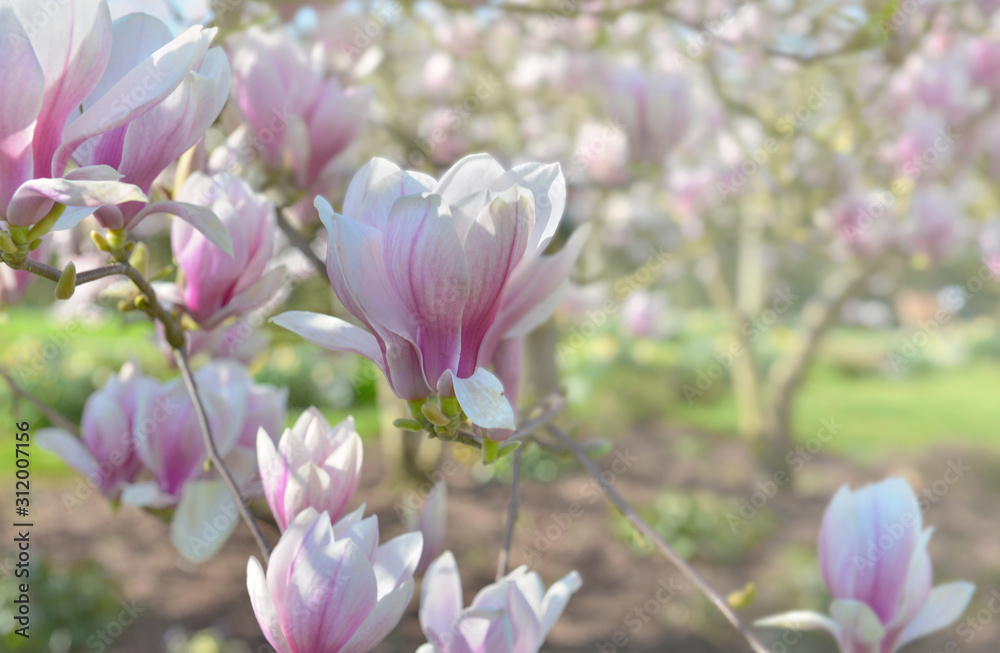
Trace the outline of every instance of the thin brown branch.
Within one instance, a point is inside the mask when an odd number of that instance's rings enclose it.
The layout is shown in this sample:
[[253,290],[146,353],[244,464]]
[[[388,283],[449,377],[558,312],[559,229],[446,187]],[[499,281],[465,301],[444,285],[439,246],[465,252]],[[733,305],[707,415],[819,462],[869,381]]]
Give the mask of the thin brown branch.
[[724,598],[718,595],[705,580],[648,525],[610,483],[602,478],[602,471],[589,457],[586,451],[568,435],[556,426],[549,424],[548,429],[576,458],[585,469],[597,480],[608,499],[628,520],[634,527],[654,544],[661,555],[676,567],[704,594],[743,637],[755,653],[768,653],[767,649],[741,621],[731,609]]
[[174,356],[186,387],[194,405],[197,418],[200,426],[208,457],[212,464],[219,473],[234,499],[237,507],[248,526],[261,551],[265,564],[269,560],[270,549],[254,517],[243,498],[230,472],[225,466],[213,439],[204,406],[198,393],[196,383],[190,370],[184,349],[174,349]]
[[519,514],[519,485],[521,456],[524,448],[522,444],[513,454],[511,495],[509,500],[506,525],[503,545],[499,557],[496,578],[498,582],[507,574],[514,528]]
[[295,247],[303,253],[321,277],[326,277],[327,271],[325,262],[314,252],[309,244],[306,240],[289,222],[284,215],[283,210],[276,211],[277,221],[279,227],[288,239],[290,244]]

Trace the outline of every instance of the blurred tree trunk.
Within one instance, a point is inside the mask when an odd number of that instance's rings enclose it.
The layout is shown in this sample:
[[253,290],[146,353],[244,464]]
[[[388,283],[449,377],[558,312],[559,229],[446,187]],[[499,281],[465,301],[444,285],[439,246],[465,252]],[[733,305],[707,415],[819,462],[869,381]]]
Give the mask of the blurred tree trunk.
[[846,300],[856,293],[879,263],[874,261],[863,265],[853,265],[841,268],[825,279],[817,293],[802,310],[800,316],[800,334],[796,345],[772,366],[768,378],[766,417],[766,438],[761,443],[761,461],[770,469],[782,469],[785,458],[792,449],[794,437],[792,422],[794,401],[823,338],[834,323]]
[[376,404],[379,416],[379,438],[384,466],[383,484],[392,489],[396,489],[411,486],[424,480],[428,471],[432,471],[436,467],[441,448],[439,441],[427,439],[426,433],[415,433],[401,430],[392,424],[394,420],[401,417],[410,417],[405,403],[394,395],[384,375],[376,373]]
[[550,318],[525,337],[524,354],[525,384],[521,402],[521,406],[532,406],[553,393],[561,393],[558,364],[556,355],[559,335],[554,319]]

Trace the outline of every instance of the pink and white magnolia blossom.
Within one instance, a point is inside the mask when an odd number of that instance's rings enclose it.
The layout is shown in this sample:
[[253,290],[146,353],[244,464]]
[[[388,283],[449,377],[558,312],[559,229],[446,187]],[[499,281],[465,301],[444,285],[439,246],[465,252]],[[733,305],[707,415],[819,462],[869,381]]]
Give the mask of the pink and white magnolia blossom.
[[637,68],[613,69],[607,73],[605,102],[608,115],[622,125],[628,136],[629,151],[635,159],[652,163],[661,163],[668,153],[681,142],[688,130],[692,116],[692,97],[689,83],[683,75],[647,72]]
[[419,510],[410,509],[405,514],[405,523],[408,530],[419,530],[423,537],[423,551],[416,571],[417,575],[423,575],[431,563],[444,552],[447,523],[447,484],[443,481],[439,481],[433,487],[424,500],[423,504]]
[[[195,26],[174,39],[161,21],[144,14],[129,14],[112,23],[106,0],[68,0],[49,16],[43,29],[25,30],[36,13],[37,3],[17,0],[0,7],[0,56],[10,72],[0,83],[0,131],[0,170],[0,214],[14,227],[36,224],[57,205],[73,207],[62,214],[53,229],[69,228],[97,210],[97,220],[109,229],[127,229],[151,213],[168,212],[190,222],[225,249],[230,246],[216,218],[210,213],[173,202],[146,203],[152,180],[202,135],[221,110],[229,83],[228,63],[219,49],[208,50],[216,30]],[[71,158],[80,168],[65,173]]]
[[248,559],[247,586],[257,620],[266,638],[278,653],[364,653],[376,647],[398,623],[412,596],[414,588],[413,573],[422,552],[420,533],[406,533],[380,546],[377,516],[362,519],[364,506],[332,525],[328,512],[321,514],[310,508],[299,514],[283,533],[268,562],[266,574],[257,558]]
[[[102,164],[118,170],[126,181],[148,193],[158,175],[198,141],[219,115],[228,95],[230,80],[229,63],[222,48],[209,46],[217,30],[194,26],[175,39],[160,20],[146,14],[133,13],[114,21],[110,64],[95,89],[82,105],[85,113],[76,121],[84,121],[89,108],[123,101],[122,88],[137,96],[156,93],[157,101],[132,121],[112,132],[101,132],[85,141],[73,154],[74,161],[82,165]],[[98,208],[94,218],[107,229],[131,229],[149,214],[168,213],[187,221],[213,239],[219,235],[218,222],[208,209],[176,199],[144,205],[136,202]],[[150,80],[169,82],[152,92],[148,91]],[[159,69],[155,72],[150,61],[158,62]],[[162,61],[173,62],[168,69]],[[227,244],[223,239],[218,241],[222,247]]]
[[259,470],[265,498],[280,529],[284,531],[298,514],[310,507],[328,514],[333,521],[340,518],[354,495],[360,480],[363,456],[363,447],[351,416],[332,427],[320,411],[311,406],[299,418],[291,429],[286,429],[276,446],[270,434],[261,430],[257,437],[257,450]]
[[[238,522],[232,497],[215,472],[204,471],[207,455],[192,401],[181,379],[163,383],[142,375],[131,363],[86,402],[82,423],[82,440],[60,429],[45,429],[39,433],[40,446],[53,450],[109,497],[125,504],[158,509],[176,508],[171,524],[171,539],[178,551],[188,559],[201,562],[215,553],[225,542]],[[254,383],[247,373],[234,361],[220,360],[199,369],[194,376],[209,419],[214,442],[244,493],[254,494],[257,466],[255,444],[260,429],[276,432],[284,422],[287,389]]]
[[301,311],[286,312],[271,320],[324,348],[361,354],[379,365],[396,395],[407,400],[420,400],[436,394],[455,396],[472,423],[485,429],[514,429],[514,414],[500,381],[487,370],[504,340],[523,336],[551,315],[568,285],[568,277],[586,239],[587,227],[578,228],[560,253],[541,256],[557,228],[566,201],[565,181],[558,164],[526,163],[507,171],[489,155],[481,154],[464,157],[438,181],[422,173],[402,170],[391,162],[376,158],[355,174],[346,194],[343,215],[336,214],[324,198],[316,198],[316,206],[330,235],[326,267],[336,295],[364,329],[331,316]]
[[218,216],[232,240],[232,251],[227,253],[185,221],[173,221],[171,228],[171,246],[182,274],[182,282],[174,295],[192,317],[205,328],[211,329],[230,317],[243,313],[269,300],[278,293],[285,281],[283,267],[265,271],[273,255],[276,224],[273,202],[256,192],[238,176],[221,173],[211,176],[196,171],[190,175],[177,196],[178,200],[203,207]]
[[289,172],[298,189],[323,190],[315,187],[332,161],[356,139],[366,119],[371,90],[363,88],[344,89],[336,77],[323,76],[321,62],[307,53],[300,42],[284,29],[266,31],[253,26],[233,41],[232,55],[234,78],[233,97],[249,127],[247,144],[255,149],[268,169]]
[[38,445],[58,454],[68,465],[86,477],[88,481],[107,497],[117,499],[123,487],[133,482],[142,468],[136,445],[136,432],[141,426],[142,408],[155,394],[160,385],[153,379],[143,375],[135,363],[126,363],[117,376],[111,377],[103,387],[89,396],[83,410],[80,438],[58,428],[43,429],[38,434]]
[[757,621],[757,625],[803,629],[816,628],[827,630],[837,639],[842,653],[894,653],[912,641],[949,626],[961,616],[972,597],[974,586],[966,582],[951,582],[932,588],[932,566],[927,547],[933,529],[923,530],[921,508],[916,496],[904,478],[891,478],[853,491],[845,484],[839,489],[825,512],[819,542],[820,566],[827,586],[834,600],[830,608],[831,617],[807,611],[795,611]]
[[[26,0],[8,0],[0,5],[0,57],[5,70],[0,83],[0,218],[15,227],[28,227],[41,221],[57,204],[74,207],[90,207],[78,212],[82,218],[102,204],[146,200],[144,193],[134,185],[120,182],[121,175],[108,166],[85,167],[65,173],[69,155],[81,141],[76,141],[79,127],[66,125],[97,84],[109,62],[111,47],[111,19],[105,0],[68,0],[46,18],[44,28],[36,28],[31,22],[39,10],[37,3]],[[99,107],[86,118],[105,131],[112,131],[131,120],[148,106],[145,102],[130,106],[119,99],[118,112],[112,111],[107,106]]]
[[432,563],[423,580],[419,616],[422,629],[429,642],[418,648],[417,653],[537,653],[551,629],[562,614],[572,594],[581,587],[582,582],[578,572],[571,572],[546,590],[540,577],[523,566],[512,571],[503,578],[479,591],[469,607],[463,609],[463,597],[460,574],[454,557],[449,550]]

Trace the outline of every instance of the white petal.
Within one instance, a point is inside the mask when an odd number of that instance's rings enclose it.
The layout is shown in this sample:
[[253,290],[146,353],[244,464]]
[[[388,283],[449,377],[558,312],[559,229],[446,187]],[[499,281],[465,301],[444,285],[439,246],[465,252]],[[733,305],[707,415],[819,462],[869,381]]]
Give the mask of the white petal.
[[184,487],[180,502],[171,522],[171,540],[174,546],[183,557],[193,562],[202,562],[211,558],[228,540],[235,528],[240,517],[233,498],[222,481],[189,481]]
[[498,378],[481,366],[470,378],[462,379],[453,375],[452,380],[456,396],[463,410],[473,424],[483,428],[514,429],[515,425],[513,410],[506,398],[502,384]]
[[937,586],[932,590],[928,599],[919,613],[904,629],[900,635],[894,650],[902,648],[906,644],[911,641],[947,627],[957,620],[965,610],[976,588],[972,583],[964,582],[954,582]]
[[254,556],[248,560],[247,573],[247,585],[253,609],[258,622],[267,640],[280,653],[291,653],[287,642],[282,632],[274,604],[267,587],[265,575],[260,563]]

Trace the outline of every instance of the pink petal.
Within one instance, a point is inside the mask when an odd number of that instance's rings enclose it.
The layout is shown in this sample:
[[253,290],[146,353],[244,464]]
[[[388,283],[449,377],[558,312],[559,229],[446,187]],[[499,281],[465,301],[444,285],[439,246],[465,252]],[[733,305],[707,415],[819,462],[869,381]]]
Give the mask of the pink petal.
[[[105,0],[65,0],[49,18],[43,28],[33,30],[29,40],[45,76],[45,92],[43,104],[38,116],[33,147],[35,177],[60,177],[65,169],[66,159],[53,159],[62,141],[67,121],[96,85],[109,61],[111,45],[111,20]],[[39,12],[39,5],[35,2],[19,0],[14,5],[23,25]]]
[[365,653],[371,650],[379,643],[384,640],[400,621],[412,597],[414,590],[414,582],[412,578],[408,578],[386,596],[381,597],[371,613],[339,653]]
[[513,270],[523,257],[534,223],[534,212],[532,199],[515,186],[499,195],[476,218],[465,240],[465,253],[470,279],[470,290],[462,315],[461,358],[457,372],[461,377],[471,375],[476,368],[480,346],[500,307],[501,295]]
[[271,322],[296,333],[317,346],[333,351],[345,351],[361,355],[376,363],[382,370],[383,366],[381,351],[374,336],[362,329],[338,318],[322,314],[303,311],[288,311],[272,318]]
[[516,184],[531,191],[534,200],[535,222],[527,247],[527,256],[533,257],[542,253],[556,231],[565,208],[566,198],[566,182],[559,164],[526,163],[514,167],[492,183],[490,189],[494,191],[504,190]]
[[[139,118],[157,106],[173,92],[195,66],[203,59],[216,32],[215,28],[205,29],[199,25],[190,28],[178,37],[152,54],[119,79],[117,83],[68,126],[61,146],[53,163],[53,170],[61,170],[72,154],[80,145],[94,136],[115,130]],[[145,91],[139,102],[129,99],[137,88]]]
[[339,651],[360,627],[376,605],[376,586],[369,562],[350,538],[334,542],[330,520],[321,518],[305,535],[290,574],[283,610],[279,615],[285,633],[293,649],[301,651]]
[[479,213],[488,203],[487,190],[493,182],[504,175],[505,169],[488,154],[474,154],[465,157],[454,164],[444,175],[434,188],[433,193],[441,196],[444,204],[450,206],[455,222],[455,229],[463,243],[468,230]]
[[189,224],[213,244],[231,256],[233,255],[233,247],[232,238],[227,228],[211,209],[193,204],[170,200],[151,203],[137,213],[128,226],[130,228],[151,215],[162,214],[169,214]]
[[45,90],[45,78],[41,67],[29,43],[27,35],[12,9],[8,7],[0,7],[0,61],[4,62],[4,74],[0,81],[0,216],[5,216],[7,205],[18,187],[33,176],[32,142],[35,122],[41,109]]
[[450,551],[446,551],[429,566],[422,583],[419,617],[420,623],[425,636],[443,650],[447,650],[444,639],[452,633],[452,629],[462,610],[463,598],[460,575],[454,556]]
[[500,308],[494,321],[484,338],[479,357],[479,365],[489,364],[501,340],[506,338],[523,336],[550,317],[562,299],[569,277],[589,234],[589,225],[584,225],[575,231],[564,248],[552,256],[539,258],[528,266],[520,266],[515,270],[504,291]]
[[931,592],[922,609],[903,631],[893,651],[900,649],[908,643],[936,631],[946,628],[958,620],[966,609],[975,591],[975,586],[967,582],[954,582],[937,586]]
[[267,640],[275,649],[279,653],[292,653],[282,632],[275,606],[267,587],[264,571],[260,563],[254,556],[248,559],[247,572],[247,586],[255,616]]
[[[171,41],[172,37],[170,30],[162,21],[146,13],[132,13],[115,20],[112,26],[111,53],[108,64],[101,78],[91,93],[80,105],[84,112],[99,99],[106,94],[129,72],[139,65],[157,50]],[[105,164],[117,169],[121,162],[122,146],[127,125],[122,124],[113,130],[94,137],[79,147],[73,155],[74,160],[81,166],[99,164]]]
[[[96,207],[105,204],[116,204],[132,201],[147,201],[145,194],[136,186],[114,180],[121,176],[105,166],[76,169],[64,178],[41,178],[29,180],[20,186],[14,194],[8,207],[7,220],[15,226],[29,226],[41,220],[57,203],[69,206],[81,206]],[[111,172],[103,180],[86,179],[81,171],[103,171]],[[76,178],[70,178],[76,173]]]
[[198,71],[189,71],[177,88],[161,102],[129,124],[125,136],[120,170],[128,181],[148,190],[156,177],[199,139],[218,116],[226,99],[230,75],[228,62],[223,51],[217,47],[207,52]]
[[187,560],[197,563],[206,561],[215,555],[227,541],[235,529],[239,521],[234,500],[224,483],[220,479],[210,481],[191,481],[185,484],[170,526],[171,541],[177,551]]
[[446,207],[442,206],[440,197],[432,195],[427,197],[409,196],[397,200],[390,213],[385,232],[383,259],[390,283],[417,324],[416,342],[423,356],[424,376],[433,385],[443,372],[456,366],[460,349],[461,313],[469,294],[470,276],[463,249]]

